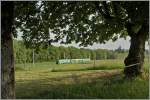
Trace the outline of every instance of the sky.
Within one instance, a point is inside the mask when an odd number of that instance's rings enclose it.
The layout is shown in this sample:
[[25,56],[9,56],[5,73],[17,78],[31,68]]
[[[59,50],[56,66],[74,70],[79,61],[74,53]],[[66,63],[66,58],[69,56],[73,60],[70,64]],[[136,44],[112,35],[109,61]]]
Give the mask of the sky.
[[[122,49],[124,49],[128,50],[130,47],[130,37],[125,38],[127,39],[121,38],[120,38],[114,42],[111,40],[108,41],[104,44],[99,44],[101,43],[97,44],[96,43],[91,46],[85,47],[83,48],[94,49],[100,49],[98,48],[103,49],[105,49],[114,50],[118,48],[120,45]],[[56,43],[52,43],[53,45],[58,46],[65,46],[65,47],[69,46],[73,46],[79,48],[80,48],[78,44],[74,43],[67,45]],[[148,49],[149,49],[148,42],[146,42],[145,48]]]
[[[81,48],[83,48],[92,49],[100,49],[98,48],[103,49],[105,49],[114,50],[118,48],[120,45],[122,49],[129,49],[130,47],[130,37],[125,38],[127,39],[121,38],[120,38],[114,42],[111,40],[108,41],[104,44],[96,43],[91,46],[84,47]],[[65,45],[65,44],[56,43],[52,43],[52,45],[57,46],[66,46],[64,47],[73,46],[77,48],[80,48],[82,47],[79,46],[79,44],[73,43]],[[18,35],[17,39],[19,39],[20,41],[22,33],[19,32]],[[148,42],[146,42],[145,48],[148,49],[149,49]]]

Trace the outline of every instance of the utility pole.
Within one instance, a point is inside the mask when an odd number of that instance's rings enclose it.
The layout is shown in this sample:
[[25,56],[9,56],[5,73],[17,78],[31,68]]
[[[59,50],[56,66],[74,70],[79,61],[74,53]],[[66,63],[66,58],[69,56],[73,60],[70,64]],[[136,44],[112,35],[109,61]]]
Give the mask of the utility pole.
[[96,57],[96,53],[94,51],[95,56],[94,57],[94,66],[92,67],[95,67],[95,63]]
[[25,54],[26,50],[24,53],[25,56],[24,61],[24,68],[25,70],[26,62],[26,52]]
[[107,52],[105,52],[105,61],[107,58]]
[[65,51],[64,53],[64,60],[65,58]]
[[34,59],[34,48],[33,50],[33,66],[35,62]]

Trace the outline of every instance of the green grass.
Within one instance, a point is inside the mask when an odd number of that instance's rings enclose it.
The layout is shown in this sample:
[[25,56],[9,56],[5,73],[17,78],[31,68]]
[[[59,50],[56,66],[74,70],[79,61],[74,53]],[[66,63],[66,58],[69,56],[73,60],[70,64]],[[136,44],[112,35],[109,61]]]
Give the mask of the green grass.
[[[39,97],[36,98],[38,98],[42,97],[47,98],[52,98],[52,97],[56,99],[61,98],[78,98],[76,99],[83,98],[99,98],[104,99],[121,98],[141,98],[148,98],[148,82],[137,80],[130,82],[129,80],[129,82],[122,80],[122,77],[117,76],[106,79],[107,78],[97,79],[98,80],[90,83],[75,84],[71,85],[60,85],[56,87],[52,87],[54,88],[51,90],[47,90],[46,92],[40,93],[39,92]],[[146,84],[146,88],[145,86]],[[138,85],[138,89],[137,87]],[[46,97],[45,95],[46,93]],[[53,91],[54,90],[56,91]],[[61,91],[63,92],[60,92]]]
[[16,69],[17,71],[19,67],[19,70],[29,70],[33,71],[34,70],[38,71],[45,70],[51,70],[51,71],[53,70],[58,71],[56,70],[61,71],[65,71],[69,70],[67,71],[75,70],[77,71],[78,70],[91,69],[99,67],[102,69],[112,69],[123,68],[124,66],[123,61],[119,60],[106,60],[108,61],[102,60],[97,60],[95,63],[95,67],[94,65],[94,61],[90,61],[92,62],[88,64],[55,64],[55,62],[48,62],[36,63],[33,65],[32,63],[22,64],[16,64]]
[[[55,62],[49,62],[37,63],[33,66],[32,64],[26,64],[26,66],[19,64],[16,65],[16,73],[15,77],[16,81],[16,98],[23,98],[27,99],[29,98],[36,99],[40,98],[41,99],[60,99],[58,98],[69,99],[74,98],[78,99],[85,98],[83,99],[98,98],[103,99],[103,98],[107,99],[111,98],[116,99],[122,98],[126,99],[131,98],[140,99],[144,99],[148,98],[148,91],[149,87],[148,82],[148,78],[144,79],[136,78],[136,79],[132,81],[128,81],[123,79],[123,74],[122,72],[124,67],[123,62],[122,60],[109,60],[105,61],[103,60],[99,60],[101,61],[96,61],[96,64],[94,68],[93,63],[93,62],[89,64],[68,64],[56,65]],[[148,61],[146,60],[144,65],[146,72],[147,74],[148,72]]]

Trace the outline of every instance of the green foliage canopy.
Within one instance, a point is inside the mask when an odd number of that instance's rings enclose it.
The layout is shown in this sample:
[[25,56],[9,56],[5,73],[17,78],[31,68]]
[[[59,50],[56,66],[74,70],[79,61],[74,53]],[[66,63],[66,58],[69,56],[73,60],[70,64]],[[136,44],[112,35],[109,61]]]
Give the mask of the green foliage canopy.
[[[30,47],[30,46],[34,47],[41,44],[41,43],[45,43],[45,45],[48,45],[48,43],[61,41],[59,42],[64,43],[70,43],[74,41],[79,44],[84,46],[91,45],[96,42],[99,43],[104,43],[109,40],[111,39],[115,41],[117,38],[122,37],[126,37],[127,35],[127,27],[131,26],[131,30],[134,34],[140,29],[142,24],[145,23],[147,28],[148,26],[148,15],[147,13],[149,8],[148,3],[147,1],[143,2],[139,1],[135,2],[124,1],[120,2],[113,2],[97,1],[93,2],[71,1],[55,1],[51,2],[45,1],[34,1],[32,2],[16,2],[15,11],[15,22],[14,26],[17,30],[18,27],[23,33],[23,38],[27,46]],[[148,33],[148,29],[144,32]],[[49,34],[53,34],[54,38]]]

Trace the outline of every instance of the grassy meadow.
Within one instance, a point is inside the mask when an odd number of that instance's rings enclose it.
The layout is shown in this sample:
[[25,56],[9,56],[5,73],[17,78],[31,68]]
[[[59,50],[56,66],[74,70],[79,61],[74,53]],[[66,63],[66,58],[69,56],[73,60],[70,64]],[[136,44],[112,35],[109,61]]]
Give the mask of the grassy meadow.
[[149,92],[148,73],[148,60],[145,60],[144,66],[145,70],[145,79],[137,78],[134,80],[124,80],[123,77],[123,69],[124,67],[123,60],[97,60],[94,66],[94,62],[92,61],[88,64],[62,64],[58,65],[53,62],[48,62],[36,63],[33,65],[32,63],[24,64],[16,64],[15,67],[16,92],[16,98],[23,99],[39,99],[75,99],[73,98],[80,99],[111,99],[111,98],[115,99],[119,99],[123,98],[126,99],[130,98],[139,99],[148,99]]

